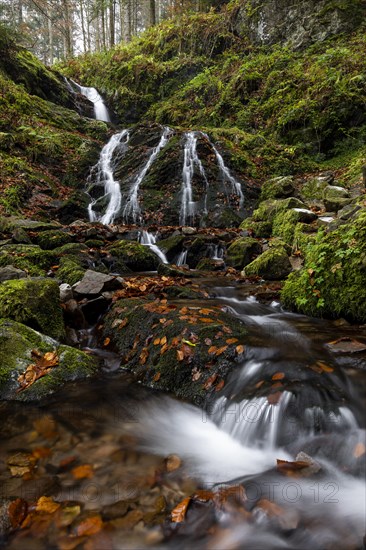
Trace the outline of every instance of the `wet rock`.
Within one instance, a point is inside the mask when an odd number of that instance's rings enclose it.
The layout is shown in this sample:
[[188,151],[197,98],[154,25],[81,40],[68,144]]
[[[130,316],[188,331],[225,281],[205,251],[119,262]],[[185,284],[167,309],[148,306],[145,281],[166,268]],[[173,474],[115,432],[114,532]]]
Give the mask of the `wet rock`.
[[95,296],[101,294],[106,291],[115,290],[122,288],[122,282],[121,278],[115,276],[109,275],[104,274],[96,271],[91,270],[87,270],[82,279],[82,280],[73,287],[73,291],[80,296]]
[[256,239],[249,237],[241,237],[233,242],[228,248],[226,255],[226,261],[227,265],[239,270],[244,268],[247,265],[252,262],[254,258],[262,252],[262,248],[260,244]]
[[294,211],[298,213],[298,221],[302,223],[310,223],[317,219],[317,215],[315,213],[308,209],[295,208]]
[[173,265],[165,264],[160,263],[157,271],[159,275],[162,275],[174,277],[182,277],[191,278],[200,277],[201,274],[191,271],[187,268],[179,267]]
[[[96,373],[97,367],[95,359],[81,351],[64,345],[60,345],[57,341],[34,330],[20,323],[6,319],[0,319],[0,398],[8,400],[17,400],[26,401],[39,400],[56,391],[69,381],[86,378]],[[41,356],[48,352],[57,352],[58,363],[44,376],[35,381],[24,390],[19,392],[18,376],[24,373],[28,366],[36,362],[36,358],[33,353],[35,349]]]
[[0,317],[12,319],[42,332],[59,340],[64,337],[64,328],[62,312],[60,305],[59,285],[54,280],[43,278],[28,278],[26,279],[12,280],[3,282],[0,286]]
[[72,299],[73,299],[73,293],[72,289],[70,285],[66,283],[62,283],[59,287],[60,291],[60,301],[62,302],[66,302]]
[[258,276],[264,279],[271,280],[280,280],[286,278],[292,270],[292,267],[287,252],[283,246],[276,246],[270,248],[264,252],[250,264],[246,266],[242,273],[243,276]]
[[167,258],[170,262],[181,252],[183,243],[185,237],[179,233],[176,235],[172,235],[165,239],[160,240],[158,243],[159,248],[164,252]]
[[21,244],[31,244],[31,240],[28,235],[28,234],[23,228],[19,227],[15,228],[12,234],[12,240],[14,243]]
[[103,313],[105,313],[109,305],[110,301],[103,296],[100,296],[96,298],[91,300],[86,300],[80,303],[80,307],[83,314],[86,320],[90,325],[95,324]]
[[361,208],[361,206],[359,205],[355,205],[349,204],[342,208],[338,211],[338,215],[339,219],[347,221],[354,217]]
[[197,229],[193,227],[183,227],[182,230],[182,234],[188,236],[193,235],[197,233]]
[[327,210],[332,211],[337,211],[350,203],[351,201],[349,194],[347,190],[341,187],[328,185],[325,188],[323,192],[323,198],[324,204]]
[[24,271],[16,268],[11,265],[7,265],[9,266],[1,267],[0,270],[0,283],[7,280],[26,278],[28,274]]
[[156,255],[147,247],[135,242],[121,241],[117,241],[106,247],[113,261],[113,269],[117,272],[123,272],[126,267],[133,271],[152,271],[156,270],[160,262]]
[[262,185],[260,199],[263,200],[267,199],[286,198],[294,194],[295,188],[292,176],[286,176],[284,177],[277,177],[269,180]]
[[200,271],[220,271],[225,269],[225,263],[223,259],[218,259],[204,258],[197,264],[196,269]]
[[[245,341],[247,332],[243,322],[224,312],[217,306],[200,307],[196,305],[189,306],[187,300],[182,302],[169,299],[161,303],[147,299],[123,299],[116,302],[105,318],[101,334],[102,340],[108,339],[121,357],[122,365],[132,371],[145,385],[171,392],[178,396],[201,405],[208,395],[222,388],[227,374],[233,370],[233,363],[240,360],[244,347],[239,345]],[[123,329],[115,329],[123,320]]]

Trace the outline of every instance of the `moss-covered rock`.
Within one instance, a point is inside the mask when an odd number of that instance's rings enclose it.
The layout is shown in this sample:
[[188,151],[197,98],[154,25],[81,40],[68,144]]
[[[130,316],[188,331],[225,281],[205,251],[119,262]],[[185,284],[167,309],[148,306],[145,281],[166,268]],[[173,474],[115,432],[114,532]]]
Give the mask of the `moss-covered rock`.
[[358,214],[357,218],[329,233],[322,230],[318,232],[315,242],[307,247],[306,252],[305,264],[302,270],[291,274],[285,284],[282,293],[282,298],[284,306],[312,316],[340,317],[341,316],[356,322],[366,322],[366,212],[363,208]]
[[269,248],[248,265],[245,268],[242,273],[243,276],[258,276],[264,279],[271,280],[280,280],[286,278],[292,270],[288,255],[284,246],[276,245]]
[[180,235],[173,235],[165,239],[160,240],[158,244],[160,249],[164,252],[168,260],[171,261],[180,253],[182,249],[182,245],[185,238],[184,236],[179,234]]
[[60,259],[59,263],[59,267],[57,271],[57,277],[60,282],[67,283],[70,285],[73,285],[82,279],[87,269],[88,268],[83,266],[83,262],[75,255],[66,255]]
[[350,203],[351,201],[349,197],[349,192],[345,189],[341,187],[328,185],[324,188],[323,193],[323,199],[325,207],[329,211],[337,211]]
[[254,211],[252,216],[254,221],[260,221],[273,222],[274,219],[277,213],[282,212],[286,210],[297,208],[306,208],[305,204],[301,201],[294,197],[283,199],[276,199],[278,200],[270,199],[266,200],[260,203],[259,207]]
[[[208,394],[216,388],[222,387],[225,379],[235,366],[236,359],[240,359],[241,349],[237,349],[237,345],[245,342],[247,332],[242,322],[215,306],[199,309],[196,302],[190,307],[186,300],[173,302],[169,300],[167,304],[161,304],[144,299],[122,299],[117,302],[105,318],[101,338],[109,338],[122,358],[122,364],[137,375],[143,384],[170,392],[189,401],[202,405]],[[123,320],[123,329],[115,329]],[[235,341],[231,344],[226,342],[229,337]]]
[[56,260],[56,256],[53,252],[42,250],[38,245],[31,245],[19,244],[17,245],[5,245],[0,248],[0,267],[4,267],[7,265],[12,265],[17,268],[25,271],[32,276],[40,276],[45,275],[47,271]]
[[126,267],[134,271],[152,271],[156,270],[160,262],[156,255],[147,247],[135,242],[121,241],[111,244],[107,249],[114,260],[114,270],[117,271],[123,272]]
[[300,217],[299,212],[293,209],[283,212],[279,212],[275,217],[273,221],[272,234],[277,237],[283,239],[287,244],[292,245],[294,237],[295,228],[299,221]]
[[242,237],[237,239],[228,247],[226,257],[226,264],[239,270],[243,269],[247,265],[252,262],[254,258],[262,252],[262,248],[260,244],[256,239],[249,237]]
[[[50,337],[43,335],[27,326],[7,319],[0,319],[0,399],[28,401],[40,400],[62,388],[65,383],[70,381],[87,378],[97,373],[97,365],[95,359],[81,351],[67,346],[61,345]],[[18,392],[20,386],[18,382],[19,375],[24,374],[28,366],[37,362],[35,350],[42,356],[49,352],[57,354],[58,364],[52,368],[46,375],[40,378],[23,390]]]
[[245,219],[240,226],[241,229],[249,231],[254,237],[261,238],[267,238],[271,236],[272,232],[272,222],[264,221],[254,221],[252,217]]
[[48,231],[42,231],[37,237],[36,243],[43,249],[47,250],[51,250],[66,244],[70,243],[72,239],[71,235],[65,231],[57,230],[52,230]]
[[63,339],[64,335],[64,328],[62,310],[60,304],[59,286],[54,280],[43,278],[29,278],[25,279],[13,280],[6,281],[0,284],[0,317],[13,319],[45,334],[59,340]]
[[286,176],[282,177],[278,177],[271,179],[267,181],[263,184],[261,189],[260,200],[273,199],[282,198],[286,198],[290,196],[294,193],[295,189],[292,176]]
[[314,243],[316,236],[316,232],[313,227],[308,224],[302,223],[297,223],[293,235],[292,250],[295,252],[300,252],[302,256],[306,256],[307,245]]

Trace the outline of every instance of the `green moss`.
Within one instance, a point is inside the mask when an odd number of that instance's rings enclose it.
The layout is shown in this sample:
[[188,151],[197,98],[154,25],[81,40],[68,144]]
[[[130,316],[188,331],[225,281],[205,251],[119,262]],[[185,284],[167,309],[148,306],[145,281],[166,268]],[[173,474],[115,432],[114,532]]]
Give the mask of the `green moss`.
[[60,230],[53,230],[49,231],[44,231],[39,234],[37,238],[37,244],[39,244],[42,249],[54,249],[70,242],[72,238],[70,234]]
[[335,317],[342,316],[353,321],[366,322],[366,292],[365,288],[366,250],[366,213],[364,208],[355,219],[334,231],[327,233],[319,231],[314,244],[310,244],[307,248],[304,268],[299,272],[292,274],[286,282],[282,294],[282,299],[285,306],[313,316],[320,316]]
[[29,279],[23,279],[6,281],[0,284],[0,317],[6,317],[17,321],[57,339],[62,339],[64,336],[64,328],[62,310],[60,306],[60,298],[58,285],[54,280],[40,278],[38,279]]
[[[159,261],[156,255],[147,247],[134,242],[122,241],[118,241],[107,248],[108,252],[116,259],[116,268],[120,267],[121,272],[125,266],[126,267],[134,271],[149,271],[156,270],[159,264]],[[119,267],[118,262],[122,262]]]
[[33,245],[17,244],[19,245],[6,245],[0,248],[0,267],[4,267],[7,265],[12,265],[27,272],[30,276],[40,276],[45,275],[46,272],[56,260],[55,255],[51,252],[42,250],[39,246]]
[[249,232],[258,238],[267,238],[271,236],[272,232],[272,223],[265,221],[254,221],[251,217],[245,219],[240,226],[241,229],[251,231]]
[[300,216],[299,212],[293,209],[288,210],[277,213],[273,221],[272,232],[273,236],[279,237],[285,241],[288,245],[292,245],[294,239],[294,235],[295,229],[298,223]]
[[308,245],[314,243],[316,237],[316,233],[314,231],[313,227],[308,224],[302,223],[297,223],[293,235],[293,240],[292,247],[294,252],[300,252],[305,257]]
[[249,237],[242,237],[237,239],[228,247],[226,257],[226,261],[227,265],[234,267],[236,269],[242,269],[252,261],[254,257],[262,252],[262,248],[256,239]]
[[83,277],[87,268],[83,266],[82,262],[77,256],[73,255],[67,255],[60,258],[59,265],[57,272],[57,278],[62,282],[72,285],[81,280]]
[[[62,388],[66,382],[89,377],[97,373],[97,366],[94,358],[79,350],[58,344],[55,340],[43,335],[24,325],[7,319],[0,319],[0,399],[14,399],[24,401],[37,401]],[[24,373],[29,364],[34,364],[35,359],[32,355],[32,350],[36,350],[42,355],[48,352],[56,352],[60,363],[50,370],[47,375],[39,379],[23,391],[17,392],[19,385],[17,380],[19,375]]]
[[287,197],[293,194],[294,191],[293,178],[291,175],[286,177],[280,177],[274,178],[266,182],[262,185],[261,190],[260,200],[283,198]]
[[270,248],[264,252],[248,265],[245,268],[242,272],[243,276],[258,276],[264,279],[273,280],[280,280],[285,278],[290,272],[292,268],[285,248],[281,246],[275,246]]

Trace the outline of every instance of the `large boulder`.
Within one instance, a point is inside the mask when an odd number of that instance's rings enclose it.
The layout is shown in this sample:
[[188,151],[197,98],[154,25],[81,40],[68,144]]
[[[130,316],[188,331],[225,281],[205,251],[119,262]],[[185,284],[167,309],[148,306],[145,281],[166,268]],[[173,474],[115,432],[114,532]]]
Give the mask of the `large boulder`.
[[304,267],[299,271],[292,273],[287,280],[282,291],[282,299],[285,307],[313,316],[338,317],[343,317],[353,321],[366,323],[366,209],[362,208],[358,213],[357,217],[333,231],[319,230],[315,242],[307,246]]
[[267,280],[280,280],[286,278],[292,270],[292,267],[288,255],[284,246],[278,245],[276,245],[269,248],[265,251],[252,262],[246,266],[242,273],[242,275],[246,277],[251,276],[258,276]]
[[226,313],[219,307],[210,304],[206,307],[197,307],[197,301],[192,302],[191,308],[187,300],[151,300],[147,298],[134,298],[118,300],[104,319],[101,338],[104,342],[108,341],[119,354],[124,366],[135,373],[143,384],[172,393],[201,406],[210,393],[223,387],[226,377],[233,369],[236,361],[239,361],[243,352],[247,330],[241,321]]
[[13,319],[45,334],[59,340],[64,338],[64,328],[62,310],[60,304],[60,299],[59,286],[55,280],[44,278],[25,278],[27,279],[9,280],[0,284],[0,317]]
[[112,270],[118,272],[123,272],[127,270],[138,271],[152,271],[156,270],[160,262],[157,256],[147,247],[135,242],[130,242],[121,240],[111,244],[107,249],[112,258]]
[[264,183],[261,189],[261,193],[260,198],[261,200],[281,198],[286,198],[290,196],[294,193],[295,189],[292,176],[286,176],[280,177],[273,178]]
[[228,247],[226,255],[226,261],[227,265],[239,270],[243,269],[247,265],[257,256],[262,252],[262,248],[260,244],[256,239],[249,237],[242,237],[237,239]]
[[[77,349],[62,345],[53,339],[38,332],[22,324],[6,319],[0,319],[0,399],[28,401],[39,400],[58,390],[67,382],[92,376],[97,372],[97,365],[94,358]],[[27,383],[21,377],[22,383],[17,380],[26,373]],[[34,380],[37,375],[43,375],[38,378]]]
[[338,211],[351,202],[350,196],[348,191],[342,187],[329,185],[324,188],[323,193],[323,199],[325,207],[329,211]]

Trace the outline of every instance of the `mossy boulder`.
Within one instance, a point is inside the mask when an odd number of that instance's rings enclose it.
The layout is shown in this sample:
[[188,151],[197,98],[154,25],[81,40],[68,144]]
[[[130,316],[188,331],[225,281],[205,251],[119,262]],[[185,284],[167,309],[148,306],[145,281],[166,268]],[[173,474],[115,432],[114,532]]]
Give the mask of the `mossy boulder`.
[[285,284],[282,293],[282,300],[285,307],[313,316],[324,316],[333,318],[344,317],[352,321],[366,323],[366,210],[363,208],[355,219],[333,231],[327,232],[323,230],[319,230],[314,243],[307,245],[305,263],[303,269],[290,275]]
[[29,278],[25,279],[13,280],[6,281],[0,284],[0,317],[13,319],[58,340],[64,339],[64,328],[62,310],[60,304],[60,300],[59,287],[56,281],[44,278]]
[[337,211],[349,204],[351,200],[349,196],[349,192],[345,189],[341,187],[328,185],[324,188],[323,195],[323,199],[325,207],[329,211]]
[[259,207],[254,211],[252,217],[254,221],[264,221],[272,223],[277,213],[287,210],[295,208],[306,208],[305,203],[294,197],[290,197],[285,199],[276,199],[278,200],[270,199],[266,200],[260,203]]
[[[80,350],[63,345],[23,324],[7,319],[0,319],[0,399],[27,401],[38,401],[57,391],[67,382],[87,378],[97,373],[97,365],[95,359]],[[28,366],[37,362],[34,350],[42,357],[45,353],[52,352],[57,354],[58,362],[46,375],[40,378],[23,390],[19,392],[18,376],[25,373]]]
[[323,197],[324,189],[328,186],[329,182],[329,178],[325,177],[315,177],[309,179],[301,186],[300,193],[302,198],[314,200],[314,199],[321,200]]
[[243,276],[257,276],[267,280],[281,280],[287,277],[291,271],[292,267],[287,253],[285,247],[281,245],[276,245],[269,248],[265,251],[252,262],[246,266],[242,273]]
[[183,242],[185,238],[184,236],[179,234],[180,235],[173,235],[165,239],[160,240],[158,243],[159,248],[164,252],[167,258],[170,262],[181,252],[182,248]]
[[36,241],[39,246],[43,249],[47,250],[51,250],[66,244],[70,243],[72,240],[72,236],[65,231],[57,230],[50,230],[46,231],[42,231],[37,237]]
[[239,270],[243,269],[247,265],[252,262],[254,258],[262,252],[262,248],[259,242],[255,239],[251,237],[242,237],[237,239],[228,247],[226,257],[226,261],[227,265]]
[[87,269],[88,268],[84,267],[82,262],[77,256],[73,255],[66,255],[60,259],[59,263],[59,267],[57,271],[57,277],[59,281],[73,285],[82,279]]
[[273,199],[282,198],[286,198],[290,196],[294,193],[295,189],[292,176],[285,176],[283,177],[278,177],[271,179],[264,183],[261,189],[260,200]]
[[38,245],[24,245],[26,244],[10,245],[6,244],[0,248],[0,267],[4,267],[7,265],[12,265],[17,268],[25,271],[32,276],[41,276],[46,274],[46,272],[56,260],[55,254],[49,251],[42,250]]
[[292,248],[294,252],[300,252],[302,256],[305,256],[308,245],[314,243],[316,236],[316,232],[313,227],[308,224],[302,223],[301,222],[296,224],[293,235]]
[[254,221],[252,217],[245,219],[240,226],[241,229],[248,231],[255,237],[260,238],[267,238],[271,236],[272,232],[272,222],[264,221]]
[[[114,348],[122,358],[122,365],[134,372],[144,385],[170,392],[177,396],[201,406],[209,394],[223,386],[227,375],[235,368],[235,362],[239,361],[243,350],[237,346],[245,343],[247,331],[242,321],[224,312],[218,306],[197,307],[197,301],[192,302],[192,308],[186,300],[170,300],[166,303],[161,303],[147,299],[136,298],[118,300],[104,319],[101,339],[109,338]],[[227,339],[233,339],[233,343],[227,343]],[[121,330],[115,329],[123,323]]]
[[157,256],[147,247],[135,242],[121,241],[111,244],[107,249],[114,261],[114,270],[122,272],[127,268],[133,271],[152,271],[156,270],[160,262]]
[[291,245],[294,238],[294,234],[296,226],[300,219],[300,213],[294,209],[293,209],[282,212],[279,212],[275,217],[273,222],[272,233],[273,235],[282,239],[288,244]]

